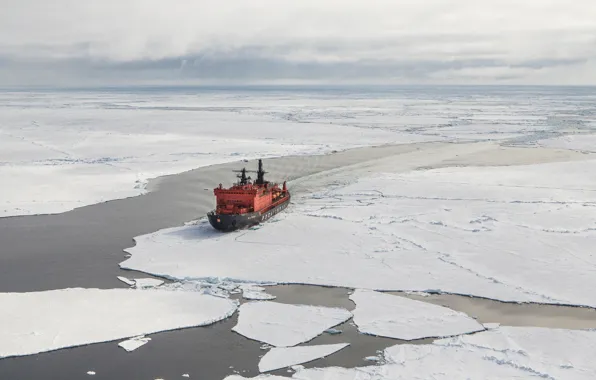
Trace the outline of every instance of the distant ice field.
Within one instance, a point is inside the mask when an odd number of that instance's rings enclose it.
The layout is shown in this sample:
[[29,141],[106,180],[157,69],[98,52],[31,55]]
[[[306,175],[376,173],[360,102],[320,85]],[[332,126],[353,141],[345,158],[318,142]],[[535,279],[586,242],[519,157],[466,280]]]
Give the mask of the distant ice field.
[[[143,194],[149,179],[214,164],[239,160],[294,155],[324,154],[332,151],[364,146],[435,141],[471,142],[480,141],[515,141],[532,147],[538,140],[578,132],[592,134],[596,124],[596,113],[590,93],[568,89],[503,89],[421,88],[399,89],[351,88],[335,90],[317,88],[301,89],[280,87],[267,89],[238,88],[225,90],[196,88],[56,91],[0,92],[0,216],[56,213],[91,204]],[[573,149],[577,144],[560,147]]]

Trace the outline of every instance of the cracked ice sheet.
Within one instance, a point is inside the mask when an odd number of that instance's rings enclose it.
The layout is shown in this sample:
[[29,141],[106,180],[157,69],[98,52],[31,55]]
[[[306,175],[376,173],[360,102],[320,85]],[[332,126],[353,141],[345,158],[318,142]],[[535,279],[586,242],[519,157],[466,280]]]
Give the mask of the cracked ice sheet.
[[354,322],[361,333],[404,340],[413,340],[434,337],[444,337],[476,332],[484,330],[483,326],[463,313],[454,311],[448,308],[389,294],[385,294],[373,291],[357,289],[349,298],[357,305],[353,312]]
[[[386,349],[384,355],[387,363],[382,365],[353,368],[330,367],[324,368],[300,369],[291,379],[306,380],[329,380],[333,379],[350,380],[423,380],[430,379],[441,380],[464,379],[565,379],[590,380],[596,378],[596,363],[593,359],[596,354],[596,331],[565,330],[527,327],[500,327],[492,330],[475,334],[439,340],[427,345],[396,345]],[[225,380],[241,380],[240,375],[228,376]],[[263,374],[252,379],[274,379]]]
[[309,341],[321,334],[327,329],[343,323],[353,316],[346,309],[303,305],[292,305],[266,301],[254,301],[240,305],[238,323],[232,330],[248,338],[260,341],[278,347],[288,347]]
[[328,356],[336,352],[341,350],[349,345],[348,343],[341,343],[339,344],[334,344],[307,346],[289,347],[273,348],[264,355],[259,362],[258,367],[260,372],[267,372],[291,366],[305,363]]
[[[506,301],[584,305],[596,307],[596,295],[590,289],[596,288],[596,258],[592,255],[596,242],[596,176],[596,161],[589,160],[521,166],[449,168],[398,173],[382,172],[359,176],[349,173],[325,179],[339,184],[319,193],[298,197],[292,206],[259,229],[222,235],[213,230],[207,223],[167,229],[135,238],[137,245],[126,250],[133,256],[122,263],[121,267],[178,279],[196,279],[217,277],[248,282],[265,282],[322,285],[380,290],[431,291],[469,295]],[[351,178],[358,178],[355,183],[341,184]]]
[[116,340],[169,330],[208,325],[231,316],[236,309],[237,303],[229,300],[195,293],[151,290],[116,289],[108,290],[73,288],[69,289],[27,293],[0,293],[0,304],[3,305],[0,315],[0,358],[34,354],[69,347]]

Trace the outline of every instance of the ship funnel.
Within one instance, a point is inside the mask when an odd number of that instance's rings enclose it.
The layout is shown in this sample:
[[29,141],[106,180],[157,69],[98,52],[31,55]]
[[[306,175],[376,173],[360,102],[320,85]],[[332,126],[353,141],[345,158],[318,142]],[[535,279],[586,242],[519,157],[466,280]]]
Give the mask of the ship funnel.
[[265,183],[264,174],[268,173],[263,170],[262,158],[258,160],[258,165],[257,178],[256,183],[261,185]]

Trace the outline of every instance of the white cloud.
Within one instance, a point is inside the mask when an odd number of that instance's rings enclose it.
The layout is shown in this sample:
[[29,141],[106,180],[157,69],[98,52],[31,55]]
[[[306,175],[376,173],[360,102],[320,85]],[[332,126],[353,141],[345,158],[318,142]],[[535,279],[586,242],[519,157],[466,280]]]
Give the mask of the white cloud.
[[[572,3],[562,0],[424,0],[303,0],[299,1],[277,0],[226,1],[184,0],[171,1],[151,0],[101,0],[91,1],[69,0],[3,0],[3,10],[0,14],[0,56],[17,61],[29,60],[81,59],[98,62],[131,62],[177,58],[197,60],[244,59],[261,59],[285,62],[326,64],[371,62],[398,63],[461,62],[465,65],[499,67],[506,70],[509,65],[524,65],[528,62],[545,61],[548,66],[567,66],[553,71],[562,82],[574,73],[574,66],[596,61],[596,2],[592,0],[576,0]],[[588,69],[586,80],[596,83],[596,73]]]

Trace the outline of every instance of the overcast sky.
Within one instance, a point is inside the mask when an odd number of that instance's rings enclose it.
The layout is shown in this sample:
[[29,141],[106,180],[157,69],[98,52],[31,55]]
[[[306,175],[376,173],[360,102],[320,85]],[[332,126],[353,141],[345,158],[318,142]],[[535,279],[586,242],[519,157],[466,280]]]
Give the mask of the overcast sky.
[[596,0],[218,0],[0,0],[0,85],[175,83],[408,83],[439,83],[590,84],[596,84]]

